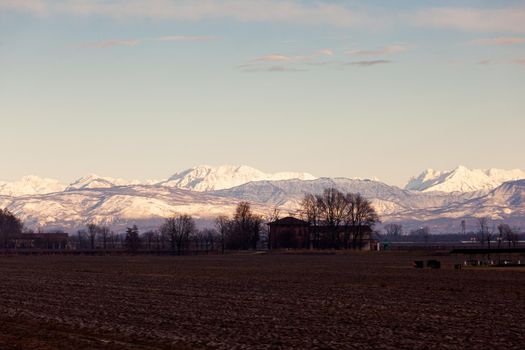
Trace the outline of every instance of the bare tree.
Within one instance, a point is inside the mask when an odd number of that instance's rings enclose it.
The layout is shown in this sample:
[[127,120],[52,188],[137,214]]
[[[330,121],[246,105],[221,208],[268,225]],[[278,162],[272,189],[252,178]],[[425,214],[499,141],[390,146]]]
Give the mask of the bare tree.
[[99,231],[99,226],[93,223],[91,223],[87,225],[87,230],[89,237],[91,248],[91,250],[95,250],[95,247],[96,237]]
[[23,225],[20,219],[18,218],[12,213],[7,209],[0,209],[0,235],[2,246],[6,251],[9,247],[10,243],[10,239],[22,233]]
[[501,240],[506,240],[508,244],[508,248],[512,248],[510,247],[516,245],[519,238],[519,233],[520,229],[518,228],[512,228],[507,224],[503,223],[499,225],[498,224],[498,228],[500,239]]
[[87,235],[87,232],[84,230],[82,229],[77,231],[78,243],[78,249],[83,249],[84,247],[84,241]]
[[110,231],[108,239],[109,244],[111,248],[111,249],[115,249],[116,245],[116,242],[118,238],[114,231]]
[[260,238],[261,227],[263,221],[261,217],[252,212],[250,204],[247,202],[240,202],[237,207],[234,215],[231,221],[229,229],[227,233],[226,242],[227,246],[232,249],[256,249]]
[[387,236],[401,236],[403,231],[403,226],[400,224],[392,223],[384,225],[384,229],[385,231]]
[[489,218],[485,216],[486,217],[479,217],[477,220],[479,228],[478,230],[478,234],[481,244],[482,248],[483,247],[488,234],[489,234],[489,223],[490,219]]
[[410,235],[416,237],[421,240],[425,242],[428,242],[430,235],[430,228],[427,226],[425,226],[418,229],[412,230],[410,231]]
[[347,225],[352,228],[352,245],[355,250],[358,241],[360,250],[362,247],[364,232],[364,227],[371,227],[380,221],[377,213],[369,200],[365,198],[360,194],[348,193],[346,197],[348,204],[345,220]]
[[206,253],[207,252],[211,250],[212,252],[215,248],[215,242],[217,242],[217,240],[218,234],[216,230],[211,228],[206,228],[201,231],[201,239],[204,245]]
[[226,236],[231,229],[231,222],[227,216],[222,215],[217,218],[215,222],[218,232],[220,236],[221,246],[221,250],[222,254],[224,254],[225,246],[225,242]]
[[[300,212],[303,219],[309,223],[312,236],[313,245],[317,248],[321,246],[321,239],[320,226],[323,226],[323,231],[327,231],[328,237],[324,235],[323,240],[331,248],[341,247],[348,248],[351,241],[354,248],[358,247],[362,248],[365,231],[369,231],[375,223],[379,222],[379,218],[370,201],[369,201],[359,194],[349,193],[345,194],[334,188],[326,188],[321,195],[306,194],[302,200]],[[342,230],[344,234],[341,243],[341,234]]]
[[133,227],[128,227],[126,231],[125,241],[125,245],[128,251],[134,254],[137,252],[140,246],[141,241],[140,239],[138,227],[135,225],[131,226]]
[[323,194],[317,197],[318,198],[317,202],[319,206],[320,216],[323,223],[327,226],[330,233],[330,239],[329,239],[331,248],[335,248],[339,246],[340,240],[339,235],[340,229],[346,217],[347,217],[349,202],[343,193],[335,188],[328,188],[323,191]]
[[278,206],[273,206],[269,211],[266,216],[266,221],[269,222],[273,222],[279,220],[281,215],[281,211]]
[[147,246],[148,251],[151,251],[152,249],[152,245],[155,240],[156,232],[152,230],[146,231],[148,232],[143,233],[144,240]]
[[166,234],[171,245],[172,254],[173,253],[177,252],[178,255],[181,255],[182,251],[186,248],[189,241],[190,236],[196,232],[194,221],[192,217],[188,215],[182,214],[184,215],[175,216],[171,218],[166,219],[165,223],[161,226],[160,231]]
[[306,194],[303,199],[301,203],[301,207],[300,211],[302,218],[310,224],[311,230],[308,231],[310,236],[307,239],[307,244],[311,247],[317,248],[319,246],[320,238],[320,233],[318,227],[319,227],[321,218],[320,207],[318,204],[318,198],[312,194]]
[[105,226],[99,226],[98,228],[98,232],[101,242],[102,240],[103,245],[103,249],[105,250],[107,249],[107,245],[110,234],[110,230],[109,227]]
[[466,220],[462,219],[464,220],[461,220],[460,229],[460,233],[461,235],[465,235],[466,233]]

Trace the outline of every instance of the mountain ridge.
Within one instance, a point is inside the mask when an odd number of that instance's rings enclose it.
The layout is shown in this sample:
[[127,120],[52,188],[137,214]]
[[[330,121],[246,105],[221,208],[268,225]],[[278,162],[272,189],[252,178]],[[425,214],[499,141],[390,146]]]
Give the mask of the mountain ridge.
[[518,169],[507,170],[494,168],[486,169],[470,169],[461,165],[452,170],[438,171],[431,169],[427,169],[417,176],[410,179],[404,189],[425,192],[437,191],[444,192],[461,192],[488,191],[493,189],[508,181],[523,179],[525,178],[525,171]]
[[[183,213],[189,214],[200,220],[212,220],[219,215],[231,215],[237,203],[248,200],[261,216],[278,206],[284,214],[298,215],[299,204],[305,193],[321,193],[326,187],[335,187],[344,192],[357,192],[370,199],[384,222],[399,222],[416,225],[426,222],[436,222],[435,230],[447,231],[459,219],[486,215],[498,220],[510,220],[520,225],[525,226],[525,179],[505,182],[494,189],[464,192],[424,191],[408,190],[374,180],[341,178],[314,177],[308,174],[301,178],[249,181],[250,177],[242,177],[254,168],[241,169],[241,176],[232,176],[237,168],[222,168],[228,175],[225,181],[216,183],[218,188],[238,182],[246,182],[237,186],[219,189],[209,189],[215,179],[211,177],[209,169],[200,169],[201,175],[191,170],[179,173],[167,180],[148,183],[88,175],[67,186],[50,179],[44,180],[42,187],[49,183],[49,189],[59,189],[50,193],[37,193],[38,186],[29,185],[22,194],[13,196],[12,188],[7,193],[0,193],[0,208],[6,207],[22,218],[28,227],[45,227],[67,229],[75,229],[90,222],[98,222],[120,227],[138,222],[147,223],[148,227],[155,227],[167,216]],[[278,173],[274,178],[299,176],[306,173]],[[40,184],[39,178],[27,178],[25,182]],[[222,172],[215,170],[214,175]],[[170,184],[165,181],[177,181]],[[256,178],[261,176],[255,173]]]

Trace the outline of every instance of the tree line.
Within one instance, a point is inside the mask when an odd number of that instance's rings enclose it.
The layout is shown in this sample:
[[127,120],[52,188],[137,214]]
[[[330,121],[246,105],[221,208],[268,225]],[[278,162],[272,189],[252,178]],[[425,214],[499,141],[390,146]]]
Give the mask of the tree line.
[[422,227],[405,232],[402,224],[398,223],[389,223],[383,226],[384,233],[383,237],[395,241],[404,240],[419,241],[424,242],[440,240],[442,241],[447,240],[453,241],[460,240],[468,240],[479,243],[483,247],[493,248],[494,247],[501,248],[504,244],[509,248],[517,246],[520,238],[521,229],[518,227],[512,227],[508,224],[504,222],[497,224],[493,223],[489,217],[485,216],[475,218],[475,228],[471,231],[467,232],[467,222],[465,219],[461,220],[459,232],[454,234],[446,234],[432,235],[428,226]]
[[263,229],[263,218],[253,212],[248,202],[241,202],[237,206],[233,217],[220,216],[216,219],[214,228],[198,229],[194,219],[191,215],[181,214],[166,218],[158,228],[140,233],[136,225],[127,228],[124,235],[117,235],[106,226],[89,223],[85,229],[77,231],[78,246],[82,249],[100,250],[113,249],[119,247],[133,253],[143,250],[153,252],[169,252],[175,255],[182,255],[189,251],[200,251],[208,252],[213,251],[257,249]]

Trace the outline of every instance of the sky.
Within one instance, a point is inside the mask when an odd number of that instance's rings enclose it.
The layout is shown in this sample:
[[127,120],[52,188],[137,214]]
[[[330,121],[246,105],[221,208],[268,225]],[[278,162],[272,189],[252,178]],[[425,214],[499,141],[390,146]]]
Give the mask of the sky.
[[426,168],[451,169],[461,164],[473,168],[525,168],[525,1],[395,1],[205,0],[201,1],[149,0],[0,0],[0,180],[14,180],[30,173],[69,182],[88,173],[132,179],[163,179],[178,171],[200,164],[246,164],[267,172],[304,171],[318,176],[375,178],[399,186]]

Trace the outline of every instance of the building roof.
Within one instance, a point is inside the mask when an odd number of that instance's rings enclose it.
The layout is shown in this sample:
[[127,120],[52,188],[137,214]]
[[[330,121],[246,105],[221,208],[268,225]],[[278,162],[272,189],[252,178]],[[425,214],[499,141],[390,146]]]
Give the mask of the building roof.
[[279,219],[273,222],[268,223],[268,225],[275,226],[309,226],[311,225],[307,222],[290,216],[280,219]]

